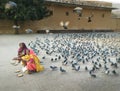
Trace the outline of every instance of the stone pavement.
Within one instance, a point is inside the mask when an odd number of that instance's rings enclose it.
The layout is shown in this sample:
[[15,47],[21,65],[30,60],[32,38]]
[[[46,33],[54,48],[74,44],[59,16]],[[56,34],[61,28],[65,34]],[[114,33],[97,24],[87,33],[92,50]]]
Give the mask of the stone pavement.
[[[44,72],[36,73],[30,75],[23,73],[21,73],[25,76],[21,77],[17,77],[17,73],[14,72],[17,70],[21,70],[21,65],[19,64],[18,66],[14,66],[10,64],[11,59],[16,56],[19,42],[23,42],[27,43],[36,38],[36,36],[42,36],[37,34],[32,34],[30,35],[0,35],[0,49],[1,53],[0,58],[0,91],[120,91],[120,76],[117,77],[100,75],[99,77],[95,79],[90,77],[89,76],[86,72],[81,72],[83,71],[77,72],[72,71],[74,72],[61,73],[58,71],[51,71],[49,67],[51,63],[46,60],[44,60],[43,64],[45,68]],[[119,72],[120,74],[120,71]]]

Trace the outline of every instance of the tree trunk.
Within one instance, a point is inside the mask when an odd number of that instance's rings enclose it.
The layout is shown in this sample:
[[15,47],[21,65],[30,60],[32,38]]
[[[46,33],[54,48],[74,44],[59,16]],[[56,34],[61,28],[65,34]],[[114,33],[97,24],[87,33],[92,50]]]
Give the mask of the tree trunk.
[[14,20],[14,25],[16,26],[15,30],[15,34],[19,34],[18,22],[17,20]]

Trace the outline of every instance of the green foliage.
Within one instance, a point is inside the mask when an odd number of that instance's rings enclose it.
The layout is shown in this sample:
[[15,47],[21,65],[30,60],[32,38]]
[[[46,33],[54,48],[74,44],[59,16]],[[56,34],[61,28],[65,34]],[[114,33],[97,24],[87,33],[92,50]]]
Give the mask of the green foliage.
[[0,0],[0,19],[8,19],[16,21],[20,21],[31,20],[39,20],[44,18],[45,17],[49,16],[49,10],[45,7],[44,2],[44,0],[10,0],[16,3],[17,5],[17,7],[14,7],[9,9],[5,9],[5,5],[8,1],[9,3],[9,0]]

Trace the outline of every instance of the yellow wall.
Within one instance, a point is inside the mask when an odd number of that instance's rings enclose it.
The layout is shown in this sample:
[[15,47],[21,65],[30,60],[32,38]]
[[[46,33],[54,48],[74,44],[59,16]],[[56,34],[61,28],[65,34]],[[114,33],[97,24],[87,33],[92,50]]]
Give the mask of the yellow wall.
[[120,18],[116,18],[115,23],[116,21],[116,31],[120,31]]
[[12,30],[13,22],[12,21],[4,20],[0,20],[0,34],[3,33],[13,33],[15,31]]

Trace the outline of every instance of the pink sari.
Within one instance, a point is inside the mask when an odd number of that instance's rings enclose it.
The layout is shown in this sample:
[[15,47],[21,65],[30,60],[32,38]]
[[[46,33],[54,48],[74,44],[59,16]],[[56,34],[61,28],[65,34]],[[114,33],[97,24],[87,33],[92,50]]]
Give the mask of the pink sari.
[[35,55],[36,55],[32,49],[28,49],[30,50],[30,54]]
[[[35,60],[31,58],[30,61],[27,62],[27,69],[31,71],[36,71],[36,66],[34,61]],[[32,49],[28,49],[30,50],[30,54],[35,55],[36,57],[36,55]]]
[[31,58],[30,61],[27,62],[27,66],[26,66],[29,71],[36,71],[36,66],[34,61],[35,60]]

